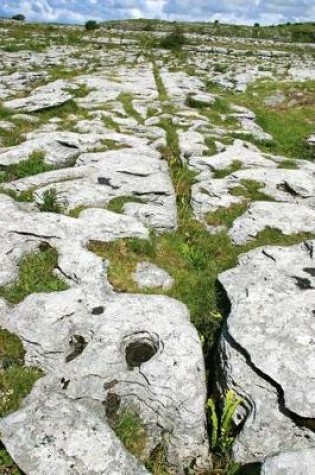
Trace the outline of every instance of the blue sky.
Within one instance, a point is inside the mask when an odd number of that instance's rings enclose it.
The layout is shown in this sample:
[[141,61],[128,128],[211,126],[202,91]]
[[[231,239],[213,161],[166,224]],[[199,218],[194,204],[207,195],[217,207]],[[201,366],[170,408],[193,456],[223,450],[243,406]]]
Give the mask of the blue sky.
[[101,20],[112,19],[137,18],[161,18],[171,20],[204,20],[212,21],[216,19],[223,22],[250,24],[257,22],[264,24],[272,24],[301,21],[315,21],[315,0],[192,0],[51,0],[0,0],[0,16],[9,17],[17,13],[23,13],[28,20],[52,22],[83,23],[89,19]]

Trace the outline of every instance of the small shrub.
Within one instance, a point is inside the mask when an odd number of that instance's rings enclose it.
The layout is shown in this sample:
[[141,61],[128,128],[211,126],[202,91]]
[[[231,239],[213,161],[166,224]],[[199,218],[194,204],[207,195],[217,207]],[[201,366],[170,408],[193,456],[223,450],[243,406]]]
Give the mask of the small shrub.
[[25,21],[25,16],[22,14],[17,14],[13,16],[12,15],[12,19],[18,21]]
[[173,50],[177,50],[181,49],[186,42],[186,38],[182,32],[179,28],[175,28],[175,30],[169,34],[164,38],[160,41],[160,47],[166,49]]
[[85,24],[85,29],[88,31],[96,30],[96,29],[100,28],[100,25],[94,20],[88,20]]

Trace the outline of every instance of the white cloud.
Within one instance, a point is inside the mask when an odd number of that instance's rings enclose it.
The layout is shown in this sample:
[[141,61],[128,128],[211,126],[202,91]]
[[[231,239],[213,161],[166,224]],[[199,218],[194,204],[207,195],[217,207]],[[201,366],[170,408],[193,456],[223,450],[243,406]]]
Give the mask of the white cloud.
[[246,0],[219,0],[161,0],[22,0],[2,0],[0,7],[0,15],[9,16],[18,13],[23,13],[27,19],[47,22],[58,21],[74,23],[82,23],[88,19],[100,20],[143,17],[148,18],[163,18],[172,20],[201,21],[212,21],[217,18],[222,22],[230,22],[252,24],[257,21],[263,24],[292,21],[311,21],[315,16],[315,0]]

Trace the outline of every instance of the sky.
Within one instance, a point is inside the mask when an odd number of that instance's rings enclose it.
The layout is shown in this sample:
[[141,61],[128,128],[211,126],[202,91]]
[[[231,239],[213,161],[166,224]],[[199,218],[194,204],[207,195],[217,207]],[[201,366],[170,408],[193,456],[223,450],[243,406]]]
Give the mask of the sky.
[[0,16],[9,17],[18,13],[24,14],[27,20],[45,22],[56,22],[81,24],[90,19],[98,21],[113,19],[158,18],[168,20],[201,21],[211,21],[218,20],[225,23],[247,24],[251,25],[258,21],[261,25],[291,22],[315,21],[315,0],[192,0],[50,0],[0,0]]

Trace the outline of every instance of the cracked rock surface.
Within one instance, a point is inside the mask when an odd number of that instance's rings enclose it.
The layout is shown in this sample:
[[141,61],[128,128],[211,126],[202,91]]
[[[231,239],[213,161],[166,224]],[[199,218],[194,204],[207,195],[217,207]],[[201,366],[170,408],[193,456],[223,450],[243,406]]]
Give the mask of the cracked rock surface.
[[220,274],[219,279],[231,304],[231,310],[221,337],[220,356],[220,380],[222,386],[232,388],[243,397],[243,405],[247,413],[245,423],[233,447],[233,452],[237,460],[244,462],[251,462],[275,455],[279,452],[297,450],[314,446],[315,438],[310,421],[314,419],[314,401],[315,387],[313,387],[314,359],[313,355],[315,296],[315,264],[314,255],[315,241],[310,241],[289,248],[273,247],[260,248],[240,257],[238,267]]
[[[110,439],[113,449],[100,456],[99,464],[103,471],[112,466],[119,473],[124,473],[124,465],[119,468],[115,447],[122,448],[106,424],[106,415],[110,414],[112,396],[118,397],[120,409],[132,407],[139,412],[149,434],[148,450],[154,448],[165,432],[169,434],[167,449],[169,462],[181,472],[181,467],[195,458],[199,466],[208,466],[208,447],[205,429],[205,378],[203,358],[198,336],[183,305],[166,297],[116,294],[106,281],[106,268],[101,259],[87,250],[85,246],[89,240],[109,241],[121,237],[130,236],[147,238],[147,229],[134,218],[96,209],[83,211],[78,219],[48,213],[24,212],[11,198],[1,195],[1,241],[8,243],[0,251],[7,255],[9,246],[20,250],[9,254],[7,272],[1,276],[4,284],[10,282],[16,277],[16,268],[20,254],[32,250],[43,241],[57,248],[59,254],[58,272],[70,285],[70,290],[48,294],[32,294],[13,308],[1,301],[0,324],[20,337],[26,350],[26,363],[43,369],[46,374],[37,384],[19,412],[0,422],[3,442],[27,473],[49,473],[48,455],[52,452],[56,455],[56,462],[65,473],[81,473],[87,463],[83,445],[79,456],[75,456],[74,434],[65,437],[65,430],[69,423],[87,441],[85,421],[90,425],[96,424],[95,437]],[[49,443],[49,450],[38,446],[38,440],[49,436],[52,430],[54,434]],[[21,444],[20,436],[28,418],[33,422],[28,426],[29,434]],[[66,401],[50,421],[49,416],[62,399]],[[137,470],[138,465],[130,458],[135,473],[147,473],[142,469]],[[84,341],[83,351],[77,354],[77,341]],[[37,456],[29,466],[29,454],[35,452]],[[73,471],[68,466],[73,456],[75,460]],[[69,445],[69,453],[64,450],[64,444]],[[58,414],[61,420],[54,429]],[[125,453],[126,467],[130,461]],[[74,402],[73,414],[69,409]]]

